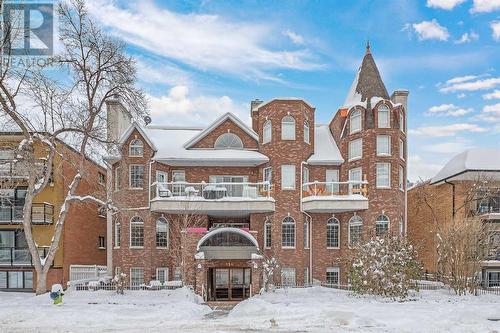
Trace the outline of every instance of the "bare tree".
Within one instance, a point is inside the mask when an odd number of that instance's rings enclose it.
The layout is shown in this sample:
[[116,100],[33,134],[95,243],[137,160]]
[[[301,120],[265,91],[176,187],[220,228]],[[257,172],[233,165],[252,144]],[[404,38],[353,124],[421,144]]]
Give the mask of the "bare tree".
[[[82,179],[87,176],[86,169],[86,158],[92,151],[96,151],[106,141],[105,128],[105,102],[116,95],[120,96],[134,115],[141,115],[146,108],[143,93],[135,87],[136,74],[133,60],[125,55],[123,44],[108,37],[89,16],[83,0],[74,0],[69,3],[63,3],[58,6],[58,11],[60,26],[60,40],[63,46],[63,51],[56,59],[56,64],[69,76],[63,83],[50,79],[43,70],[23,69],[15,68],[10,65],[3,66],[0,78],[0,104],[2,113],[15,123],[21,131],[24,138],[16,149],[17,162],[23,164],[28,174],[27,190],[23,212],[23,228],[36,273],[36,294],[44,293],[47,289],[46,278],[58,248],[67,214],[72,203],[91,201],[112,209],[112,203],[90,194],[78,195],[78,189]],[[54,156],[61,154],[57,145],[62,138],[76,149],[79,159],[65,160],[76,168],[76,173],[72,178],[67,192],[55,221],[53,237],[46,258],[40,258],[32,232],[32,213],[33,199],[47,187],[53,171]],[[19,110],[17,102],[22,91],[31,98],[43,113],[43,123],[36,122],[36,117],[28,117]],[[41,146],[46,153],[43,165],[38,164],[36,146]],[[11,57],[10,52],[4,53],[3,57]]]

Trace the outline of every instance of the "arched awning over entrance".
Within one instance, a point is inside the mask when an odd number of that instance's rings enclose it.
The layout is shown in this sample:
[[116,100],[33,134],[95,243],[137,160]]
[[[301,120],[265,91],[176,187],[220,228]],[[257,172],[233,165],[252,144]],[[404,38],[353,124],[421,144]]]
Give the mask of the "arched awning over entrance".
[[197,253],[203,252],[203,257],[206,259],[251,259],[252,253],[257,253],[259,249],[257,240],[247,231],[237,228],[218,228],[210,231],[200,239],[197,245]]

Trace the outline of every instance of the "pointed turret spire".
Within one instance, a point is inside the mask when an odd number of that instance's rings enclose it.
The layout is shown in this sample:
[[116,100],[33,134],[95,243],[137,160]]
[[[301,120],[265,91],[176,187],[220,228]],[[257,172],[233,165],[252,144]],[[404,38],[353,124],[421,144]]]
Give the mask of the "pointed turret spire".
[[362,105],[366,103],[367,99],[374,97],[379,97],[385,99],[389,99],[389,96],[381,77],[373,57],[371,53],[371,49],[369,41],[367,41],[365,54],[363,58],[362,63],[353,82],[350,90],[347,95],[344,106],[348,106],[358,104]]

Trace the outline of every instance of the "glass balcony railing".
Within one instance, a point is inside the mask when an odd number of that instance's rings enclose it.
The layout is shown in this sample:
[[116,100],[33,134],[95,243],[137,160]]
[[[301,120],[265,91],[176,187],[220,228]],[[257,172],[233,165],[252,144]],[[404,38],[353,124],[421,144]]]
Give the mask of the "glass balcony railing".
[[238,183],[233,182],[229,183],[208,183],[170,182],[155,182],[151,187],[151,200],[164,199],[170,199],[179,200],[183,199],[218,200],[245,199],[251,200],[258,199],[271,198],[271,186],[269,182],[253,183],[246,182]]
[[[0,177],[7,178],[13,177],[16,178],[26,178],[29,174],[29,170],[25,163],[9,159],[0,159]],[[40,169],[44,168],[45,164],[45,160],[38,160],[35,163],[35,167]]]
[[[54,206],[50,204],[46,203],[34,203],[32,207],[32,224],[52,224],[54,215]],[[0,224],[17,224],[22,223],[23,217],[23,205],[4,205],[0,207]]]
[[[24,248],[8,247],[0,247],[0,266],[33,266],[30,253],[28,248],[22,247]],[[38,247],[40,258],[46,258],[48,251],[48,247]]]
[[361,195],[367,198],[367,181],[358,181],[336,182],[316,182],[310,182],[302,184],[302,194],[303,198],[312,197],[333,198],[350,196],[356,194]]

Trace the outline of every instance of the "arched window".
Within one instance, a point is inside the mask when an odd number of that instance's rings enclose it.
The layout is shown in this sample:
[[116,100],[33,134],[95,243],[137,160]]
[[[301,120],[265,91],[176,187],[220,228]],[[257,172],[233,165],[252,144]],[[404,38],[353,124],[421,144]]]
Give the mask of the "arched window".
[[291,217],[286,217],[282,222],[282,247],[285,248],[291,248],[295,247],[295,220]]
[[310,130],[309,123],[306,119],[306,121],[304,121],[304,142],[308,143],[309,145],[310,141]]
[[379,106],[377,116],[378,122],[378,128],[389,128],[390,126],[390,117],[389,108],[387,105],[383,104]]
[[236,134],[230,133],[224,133],[218,137],[215,143],[215,148],[218,149],[243,149],[243,145],[242,141]]
[[263,130],[263,144],[268,143],[271,141],[272,135],[272,124],[270,120],[268,120],[264,123]]
[[352,134],[361,131],[361,124],[362,120],[361,111],[356,109],[357,110],[353,110],[350,115],[350,134]]
[[388,230],[389,228],[389,218],[385,215],[382,214],[377,217],[376,224],[376,236],[379,237],[383,236]]
[[285,116],[282,120],[281,127],[281,139],[284,140],[295,140],[295,119],[291,116],[287,115],[289,116]]
[[161,218],[156,221],[156,247],[164,248],[168,248],[169,236],[169,226],[168,222],[165,218]]
[[199,247],[229,247],[233,246],[242,247],[240,246],[249,247],[253,247],[256,245],[248,238],[250,237],[245,236],[240,233],[229,231],[220,232],[215,234],[203,241],[201,243]]
[[137,139],[134,139],[130,142],[129,147],[129,156],[136,157],[142,157],[144,152],[144,148],[143,143],[141,140]]
[[362,236],[363,223],[363,219],[359,216],[358,215],[354,215],[349,221],[349,244],[352,245],[360,241]]
[[130,247],[143,247],[144,245],[144,223],[141,217],[136,216],[131,219],[130,226]]
[[340,223],[338,219],[336,218],[330,218],[327,222],[327,248],[339,248],[340,228]]

